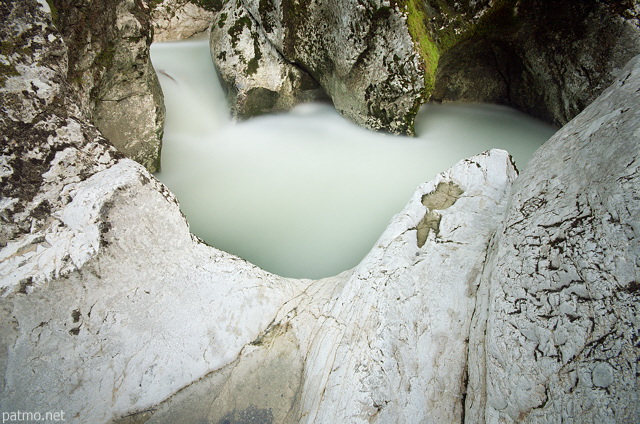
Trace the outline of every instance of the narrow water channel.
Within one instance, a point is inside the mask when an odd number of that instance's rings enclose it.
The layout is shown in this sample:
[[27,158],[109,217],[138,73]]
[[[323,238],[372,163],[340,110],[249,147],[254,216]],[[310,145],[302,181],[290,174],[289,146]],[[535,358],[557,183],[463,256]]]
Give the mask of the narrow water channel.
[[211,60],[207,40],[153,44],[150,52],[164,92],[167,112],[162,158],[162,171],[157,175],[176,195],[194,233],[212,246],[237,255],[271,272],[287,277],[318,278],[334,275],[355,266],[373,246],[393,215],[402,209],[416,187],[462,159],[492,148],[503,148],[513,155],[518,167],[522,168],[537,148],[553,134],[554,128],[509,108],[491,105],[424,105],[416,121],[417,138],[401,137],[369,131],[349,123],[328,104],[303,104],[289,113],[264,116],[238,123],[230,121],[226,102]]

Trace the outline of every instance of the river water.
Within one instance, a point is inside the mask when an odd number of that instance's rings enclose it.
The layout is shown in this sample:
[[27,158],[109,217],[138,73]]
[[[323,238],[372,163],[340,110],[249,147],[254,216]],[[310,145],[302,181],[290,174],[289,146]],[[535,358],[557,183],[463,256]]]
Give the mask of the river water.
[[416,121],[416,139],[373,132],[359,127],[344,119],[329,104],[303,104],[288,113],[263,116],[242,122],[230,122],[226,101],[212,64],[206,40],[152,44],[151,55],[164,92],[167,112],[162,158],[162,171],[156,176],[175,193],[194,233],[210,245],[237,255],[271,272],[287,277],[318,278],[334,275],[355,266],[373,246],[393,215],[402,209],[416,187],[462,159],[492,148],[501,148],[511,152],[519,168],[523,167],[537,148],[553,134],[554,128],[506,107],[491,105],[424,105]]

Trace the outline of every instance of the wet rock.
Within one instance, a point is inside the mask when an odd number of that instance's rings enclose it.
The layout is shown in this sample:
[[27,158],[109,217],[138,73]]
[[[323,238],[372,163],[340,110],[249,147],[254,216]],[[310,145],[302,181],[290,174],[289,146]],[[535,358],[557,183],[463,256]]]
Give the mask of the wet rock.
[[640,183],[639,124],[640,56],[620,72],[620,79],[541,148],[518,179],[506,152],[491,151],[463,161],[418,189],[360,265],[337,276],[317,281],[280,278],[198,241],[191,233],[174,196],[142,166],[122,156],[87,119],[81,97],[67,83],[70,50],[49,17],[44,1],[0,1],[0,64],[0,140],[0,320],[0,372],[2,376],[0,403],[6,410],[63,411],[69,422],[183,422],[187,419],[223,421],[326,422],[639,422],[636,365],[638,324]]
[[[463,161],[417,189],[405,209],[395,216],[372,250],[358,266],[337,276],[312,282],[297,296],[282,306],[267,329],[246,347],[235,362],[186,388],[176,397],[159,406],[149,423],[169,422],[179,418],[195,422],[222,422],[245,411],[271,411],[274,422],[352,422],[461,422],[464,409],[467,339],[487,245],[495,229],[499,226],[515,171],[507,152],[491,151]],[[423,243],[419,244],[418,223],[429,213],[440,214],[439,233],[430,233]]]
[[[461,34],[449,48],[443,51],[439,61],[433,98],[437,100],[478,101],[510,105],[557,125],[564,125],[586,107],[607,87],[613,83],[628,60],[640,53],[640,28],[638,10],[633,8],[630,2],[611,2],[592,0],[578,3],[567,0],[554,3],[553,9],[543,1],[512,2],[497,2],[490,8],[483,11],[477,21],[462,31],[452,28]],[[451,28],[445,25],[431,33],[436,38],[450,35]]]
[[[215,15],[211,33],[211,44],[214,60],[222,78],[229,86],[231,94],[231,105],[234,115],[241,118],[250,116],[254,113],[289,109],[298,102],[318,98],[323,91],[344,116],[365,127],[399,133],[413,133],[413,121],[418,108],[424,99],[425,86],[420,57],[416,52],[408,32],[405,8],[393,2],[377,1],[365,4],[361,3],[329,1],[317,1],[306,4],[288,0],[280,2],[244,0],[228,3]],[[244,105],[248,102],[260,105],[247,111]],[[264,90],[277,93],[265,97]],[[255,100],[248,100],[253,94],[260,96]]]

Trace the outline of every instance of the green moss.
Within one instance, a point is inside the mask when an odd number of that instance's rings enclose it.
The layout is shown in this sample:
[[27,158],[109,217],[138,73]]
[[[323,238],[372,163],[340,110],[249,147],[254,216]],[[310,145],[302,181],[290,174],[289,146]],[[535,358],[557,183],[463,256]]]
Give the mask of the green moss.
[[228,14],[223,12],[222,14],[221,12],[218,22],[218,26],[219,28],[223,28],[226,21]]
[[14,50],[13,43],[6,42],[4,41],[0,41],[0,55],[9,56],[13,54]]
[[235,47],[239,41],[239,37],[242,32],[244,27],[250,28],[251,24],[250,18],[246,16],[243,16],[236,21],[230,29],[229,27],[228,33],[230,36],[232,41],[232,45]]
[[[307,36],[309,19],[308,18],[309,12],[308,10],[311,2],[305,1],[287,0],[283,0],[282,5],[282,19],[287,25],[289,35],[285,37],[284,42],[285,42],[284,49],[285,56],[295,56],[296,52],[299,47],[299,39]],[[323,69],[323,64],[318,67]]]
[[94,61],[94,64],[107,69],[110,69],[112,66],[115,54],[115,46],[110,42],[106,47],[106,48],[99,52]]
[[53,4],[53,0],[47,0],[47,2],[51,11],[51,17],[54,24],[55,25],[57,25],[58,21],[58,11],[54,3]]
[[20,48],[16,49],[14,43],[5,41],[0,41],[0,55],[4,56],[8,59],[9,63],[8,64],[0,63],[0,86],[4,87],[5,84],[8,78],[15,76],[19,76],[20,74],[15,67],[11,62],[11,56],[15,53],[25,54],[24,48]]
[[260,0],[259,5],[259,13],[261,17],[262,21],[262,25],[264,29],[267,33],[271,33],[274,27],[274,23],[272,19],[276,12],[271,0]]
[[404,5],[407,16],[407,23],[410,34],[416,46],[424,65],[425,96],[429,96],[433,90],[435,83],[435,75],[440,54],[440,50],[430,35],[427,25],[427,16],[422,2],[418,0],[404,0]]
[[259,66],[259,60],[261,59],[262,55],[259,44],[257,35],[254,34],[254,57],[250,59],[247,63],[247,75],[251,75],[256,73]]
[[515,13],[516,0],[497,0],[494,4],[482,17],[477,24],[463,34],[460,39],[483,37],[491,38],[500,35],[505,35],[518,29],[519,23]]
[[224,4],[224,0],[191,0],[191,2],[207,10],[217,12],[221,10]]
[[419,0],[396,0],[391,3],[397,5],[406,13],[409,32],[416,46],[424,65],[425,95],[430,95],[435,85],[435,76],[440,56],[462,41],[472,38],[503,36],[517,31],[520,24],[515,12],[516,0],[496,0],[491,7],[480,19],[475,25],[471,25],[444,1],[437,1],[430,6],[434,8],[431,12],[438,11],[447,15],[450,22],[444,29],[430,29],[426,2]]
[[4,87],[7,80],[9,78],[13,76],[19,76],[20,74],[13,65],[7,65],[0,63],[0,87]]

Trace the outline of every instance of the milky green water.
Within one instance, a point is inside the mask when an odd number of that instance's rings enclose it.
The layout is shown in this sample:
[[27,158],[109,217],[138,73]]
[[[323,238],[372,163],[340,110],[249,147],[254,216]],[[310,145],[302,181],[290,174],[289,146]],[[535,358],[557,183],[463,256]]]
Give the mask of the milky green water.
[[167,113],[160,178],[176,195],[194,233],[212,246],[235,254],[279,275],[301,278],[319,278],[333,275],[357,265],[375,243],[394,214],[400,212],[417,186],[465,158],[492,148],[502,148],[513,154],[517,167],[522,168],[537,148],[553,134],[555,129],[509,108],[489,105],[425,105],[416,119],[416,139],[366,131],[344,119],[328,104],[307,104],[299,106],[290,113],[264,116],[238,123],[230,122],[224,97],[211,61],[207,42],[203,40],[174,43],[157,43],[152,46],[152,59],[164,91]]

